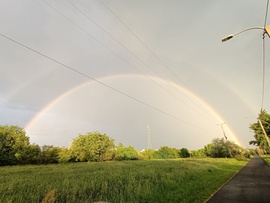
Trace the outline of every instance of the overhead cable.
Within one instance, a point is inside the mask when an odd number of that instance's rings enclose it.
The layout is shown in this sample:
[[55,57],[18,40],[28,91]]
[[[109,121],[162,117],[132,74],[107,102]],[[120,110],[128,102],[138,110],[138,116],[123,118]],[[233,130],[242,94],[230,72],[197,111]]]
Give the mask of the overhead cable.
[[[124,61],[139,73],[143,75],[165,91],[172,96],[190,108],[194,111],[200,114],[202,114],[196,110],[187,103],[182,100],[177,96],[165,88],[157,82],[147,75],[141,71],[128,61],[118,54],[112,49],[110,48],[105,44],[96,38],[90,33],[83,28],[78,24],[73,21],[66,16],[57,9],[49,4],[45,1],[41,0],[43,2],[49,7],[62,16],[67,20],[78,28],[83,32],[99,43],[108,50]],[[166,82],[176,90],[191,101],[186,95],[179,91],[176,87],[163,77],[157,72],[150,67],[145,62],[140,59],[126,47],[109,33],[105,30],[79,8],[69,1],[67,0],[68,3],[77,10],[81,13],[97,26],[105,33],[109,36],[120,45],[127,51],[140,61],[151,70],[157,74],[164,82]],[[208,119],[210,118],[205,116],[207,115],[202,115]],[[199,106],[201,109],[205,111],[204,109],[203,109]],[[192,101],[193,104],[197,105]]]
[[[153,72],[162,80],[168,84],[179,93],[189,100],[189,101],[202,110],[206,113],[208,113],[193,101],[186,95],[182,92],[169,81],[158,72],[154,69],[149,66],[148,64],[138,57],[131,51],[122,43],[113,36],[102,27],[95,21],[91,18],[77,6],[69,0],[66,0],[67,2],[82,14],[98,27],[105,33],[109,36],[122,47],[129,53],[142,63]],[[135,33],[118,17],[117,18],[136,38],[138,40],[147,48],[147,50],[151,52],[160,63],[168,69],[171,73],[172,74],[183,83],[188,90],[192,92],[184,83],[168,66],[151,50]],[[180,99],[175,94],[174,97],[175,97],[189,107],[194,111],[197,111],[193,108],[188,104]],[[105,5],[102,1],[101,2]],[[113,15],[117,16],[116,14]],[[204,117],[206,117],[205,114]],[[209,117],[206,118],[209,119]],[[110,11],[113,13],[111,10]]]
[[169,117],[173,118],[194,128],[196,128],[207,132],[212,134],[214,133],[207,130],[194,125],[186,121],[181,119],[176,116],[166,112],[143,101],[130,95],[111,86],[93,77],[82,72],[77,70],[77,69],[67,65],[53,58],[22,43],[1,33],[0,32],[0,36],[12,42],[41,56],[60,65],[60,66],[76,73],[82,76],[92,80],[103,86],[104,86],[120,94],[137,102],[156,111],[165,115]]

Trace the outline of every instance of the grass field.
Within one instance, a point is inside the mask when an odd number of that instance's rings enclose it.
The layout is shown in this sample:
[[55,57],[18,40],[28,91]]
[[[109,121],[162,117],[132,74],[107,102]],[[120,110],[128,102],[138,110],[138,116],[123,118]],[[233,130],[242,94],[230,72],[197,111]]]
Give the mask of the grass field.
[[270,164],[270,156],[268,155],[261,155],[261,157],[269,166]]
[[105,201],[117,203],[142,202],[171,202],[203,202],[241,168],[246,164],[247,160],[225,159],[199,159],[191,158],[189,159],[167,160],[133,161],[119,162],[85,163],[76,163],[53,165],[38,165],[16,166],[0,167],[0,203],[6,203],[41,202],[45,198],[53,200],[55,197],[55,202],[68,202],[72,203],[79,202],[88,202]]

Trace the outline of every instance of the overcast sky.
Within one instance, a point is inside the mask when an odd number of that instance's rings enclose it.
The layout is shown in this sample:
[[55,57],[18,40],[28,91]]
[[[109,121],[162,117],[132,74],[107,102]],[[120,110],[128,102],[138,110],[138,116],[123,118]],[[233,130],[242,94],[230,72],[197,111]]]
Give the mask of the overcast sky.
[[18,125],[26,130],[31,142],[41,145],[48,144],[59,146],[68,146],[72,140],[81,133],[97,131],[104,133],[127,146],[131,145],[140,150],[148,147],[157,148],[165,145],[178,148],[198,149],[211,142],[212,138],[223,137],[221,122],[228,139],[247,147],[253,135],[248,126],[255,121],[261,107],[269,111],[270,97],[269,38],[265,37],[266,55],[264,101],[262,106],[263,74],[263,49],[262,30],[252,30],[241,34],[225,43],[220,42],[224,36],[252,27],[264,27],[266,0],[207,0],[203,1],[195,0],[182,1],[174,0],[89,0],[1,0],[0,8],[0,125]]

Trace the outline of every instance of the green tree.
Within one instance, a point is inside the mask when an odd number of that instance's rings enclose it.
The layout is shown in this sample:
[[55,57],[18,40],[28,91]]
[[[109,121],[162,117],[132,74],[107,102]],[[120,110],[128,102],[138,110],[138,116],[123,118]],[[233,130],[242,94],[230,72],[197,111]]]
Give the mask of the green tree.
[[155,150],[154,157],[156,159],[174,159],[179,158],[179,150],[178,150],[175,148],[171,148],[167,146],[164,146],[160,147],[156,152]]
[[214,145],[211,143],[209,145],[208,143],[205,147],[204,145],[204,151],[206,155],[206,156],[211,157],[212,155],[212,153]]
[[244,149],[238,145],[233,142],[229,141],[226,141],[225,144],[225,148],[226,146],[228,156],[226,156],[230,158],[235,157],[240,157],[244,155],[245,151],[245,149]]
[[72,156],[71,152],[72,151],[67,148],[64,147],[59,149],[58,158],[58,162],[61,163],[65,163],[74,161],[76,159]]
[[22,148],[16,152],[15,156],[19,164],[37,164],[41,163],[42,159],[41,150],[39,146],[40,145],[34,144],[31,145],[31,144]]
[[115,156],[115,160],[138,160],[138,154],[137,150],[133,147],[132,146],[126,147],[121,143],[120,143],[118,147],[116,149]]
[[58,161],[60,149],[59,147],[55,147],[51,145],[43,145],[42,148],[42,163],[47,164],[59,163],[58,162]]
[[91,132],[89,132],[84,135],[80,135],[73,140],[70,150],[74,156],[79,161],[104,161],[111,160],[115,149],[114,140],[105,134],[102,134],[98,132],[89,133]]
[[225,139],[223,138],[219,139],[221,138],[214,138],[212,142],[213,146],[211,154],[211,157],[217,158],[220,157],[228,157],[228,153],[225,145]]
[[203,149],[193,150],[191,152],[191,157],[202,158],[207,157],[204,147]]
[[[260,149],[260,151],[262,151],[265,153],[270,153],[270,148],[268,144],[267,140],[261,127],[259,121],[256,122],[250,125],[250,130],[251,128],[254,132],[254,136],[255,140],[251,140],[249,143],[252,145],[258,146]],[[265,111],[267,110],[261,110],[259,115],[258,119],[260,119],[263,126],[268,137],[270,134],[270,115]]]
[[236,157],[240,157],[244,155],[245,151],[243,148],[233,142],[229,141],[230,140],[226,140],[223,138],[214,138],[212,142],[213,147],[212,148],[211,157],[217,158],[221,157],[219,158],[225,157],[229,158]]
[[5,126],[0,126],[0,165],[13,165],[18,163],[18,161],[15,155],[17,153],[21,153],[22,150],[29,145],[29,137],[27,137],[25,131],[21,128],[17,126],[13,126],[3,125]]
[[142,151],[139,153],[142,159],[146,160],[153,159],[154,158],[155,150],[153,149],[148,149],[143,151]]
[[190,153],[188,149],[186,148],[182,148],[181,150],[180,148],[179,156],[182,158],[186,158],[190,157]]

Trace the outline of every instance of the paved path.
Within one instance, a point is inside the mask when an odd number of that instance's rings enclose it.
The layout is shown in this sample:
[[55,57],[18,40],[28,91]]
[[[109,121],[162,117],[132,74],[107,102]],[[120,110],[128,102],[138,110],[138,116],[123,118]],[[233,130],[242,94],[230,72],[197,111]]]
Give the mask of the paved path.
[[226,184],[216,193],[215,193],[213,197],[206,202],[210,203],[235,203],[242,202],[246,203],[250,202],[263,203],[270,203],[270,167],[258,156],[256,156],[245,166]]

